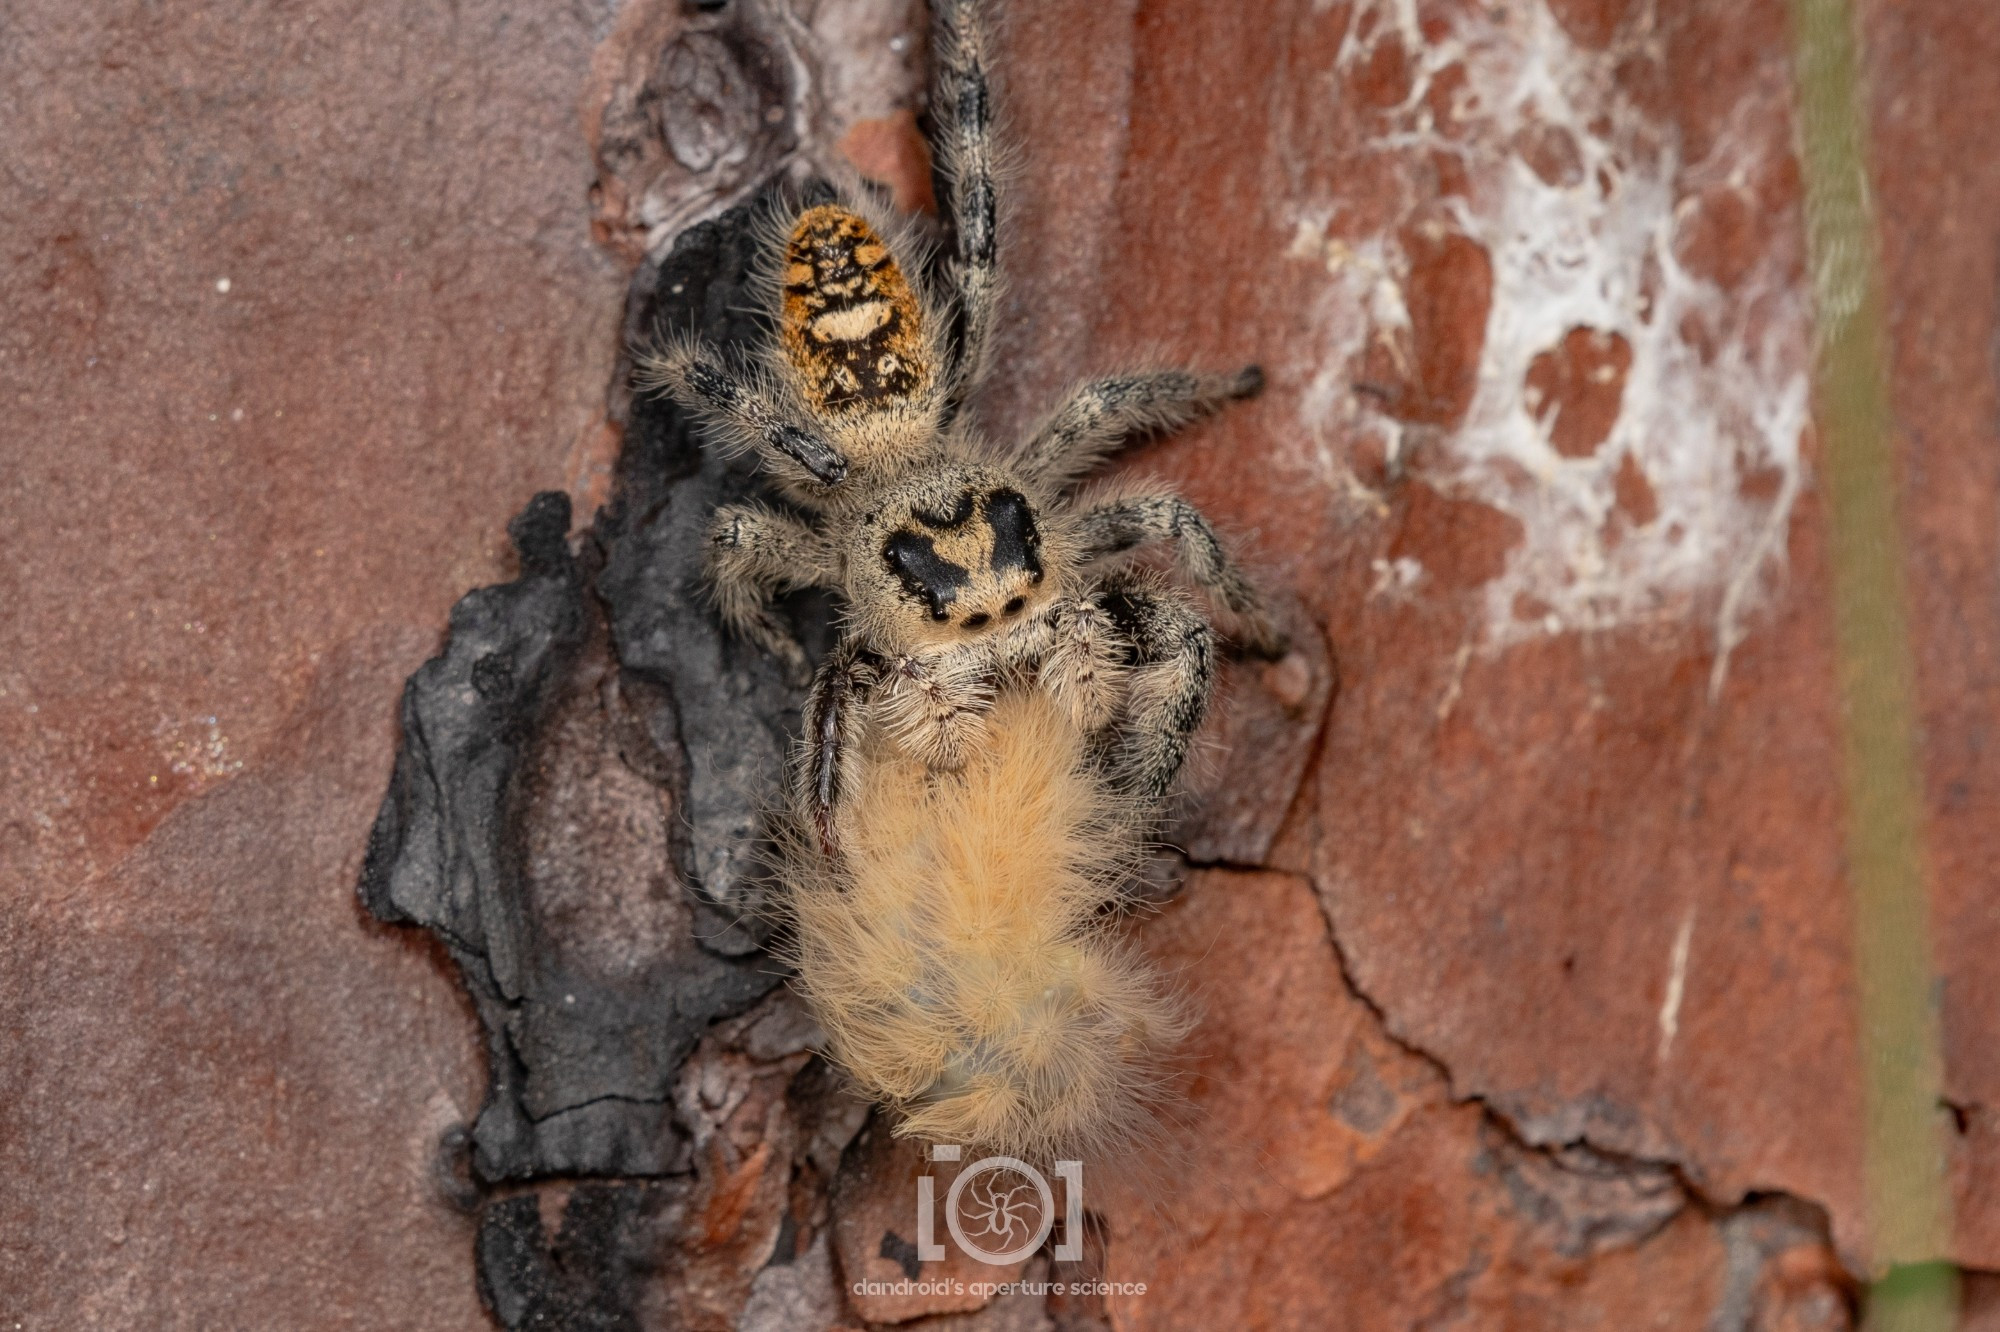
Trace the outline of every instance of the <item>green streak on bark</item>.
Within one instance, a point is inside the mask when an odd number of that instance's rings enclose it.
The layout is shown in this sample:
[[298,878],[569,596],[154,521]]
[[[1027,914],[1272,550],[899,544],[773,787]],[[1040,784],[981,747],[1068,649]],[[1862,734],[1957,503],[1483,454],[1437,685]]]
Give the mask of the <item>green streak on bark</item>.
[[1929,936],[1915,692],[1897,516],[1883,305],[1865,157],[1865,123],[1855,19],[1849,0],[1791,0],[1809,248],[1818,313],[1816,384],[1825,458],[1843,723],[1848,867],[1853,904],[1865,1105],[1865,1169],[1873,1252],[1878,1266],[1894,1269],[1870,1291],[1868,1326],[1881,1332],[1946,1332],[1955,1325],[1956,1273],[1949,1266],[1951,1220],[1940,1118],[1940,1037]]

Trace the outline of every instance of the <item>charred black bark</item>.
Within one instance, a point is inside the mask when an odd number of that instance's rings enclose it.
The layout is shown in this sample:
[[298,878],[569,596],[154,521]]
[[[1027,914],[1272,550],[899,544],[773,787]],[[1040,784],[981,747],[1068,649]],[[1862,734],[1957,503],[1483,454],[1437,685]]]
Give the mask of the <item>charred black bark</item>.
[[[780,982],[782,971],[760,948],[770,930],[758,850],[764,809],[775,796],[802,695],[764,654],[727,636],[704,598],[701,565],[705,526],[716,507],[754,490],[752,461],[720,458],[672,401],[620,392],[613,406],[625,429],[614,497],[572,551],[567,497],[539,494],[510,526],[521,569],[516,581],[471,592],[454,608],[446,647],[409,679],[402,701],[402,743],[361,874],[360,899],[378,919],[428,928],[449,948],[486,1031],[492,1081],[470,1140],[472,1176],[479,1184],[594,1175],[629,1182],[588,1186],[596,1203],[637,1202],[654,1181],[694,1170],[671,1092],[687,1055],[715,1021],[741,1013]],[[658,1225],[586,1225],[571,1194],[559,1236],[544,1236],[532,1194],[486,1201],[478,1246],[481,1289],[505,1327],[631,1327],[641,1282],[621,1253],[659,1247]],[[690,230],[664,259],[641,268],[629,297],[628,341],[689,329],[724,347],[758,337],[760,316],[748,285],[754,254],[754,203]],[[803,597],[788,609],[809,648],[825,644],[825,602]]]

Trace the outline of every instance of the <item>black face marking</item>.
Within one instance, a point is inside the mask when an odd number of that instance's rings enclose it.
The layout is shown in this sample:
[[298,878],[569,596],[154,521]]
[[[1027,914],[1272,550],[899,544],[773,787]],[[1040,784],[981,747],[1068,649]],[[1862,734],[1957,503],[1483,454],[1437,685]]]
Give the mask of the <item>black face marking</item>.
[[1024,598],[1018,596],[1009,600],[1003,608],[1003,613],[1009,617],[1019,613],[1024,605]]
[[1013,490],[999,490],[989,497],[986,506],[986,518],[992,532],[991,566],[996,574],[1004,575],[1017,570],[1028,571],[1033,582],[1040,583],[1043,568],[1039,557],[1040,536],[1031,507],[1025,497]]
[[960,493],[954,503],[954,507],[947,515],[921,509],[912,509],[912,515],[917,521],[934,530],[949,530],[961,527],[972,517],[977,500],[975,493],[969,489]]
[[990,620],[990,616],[982,611],[969,616],[962,622],[965,629],[977,629],[986,625]]
[[884,547],[884,558],[909,595],[926,603],[932,620],[943,621],[949,618],[948,608],[970,581],[969,570],[938,555],[932,537],[900,530],[891,536]]

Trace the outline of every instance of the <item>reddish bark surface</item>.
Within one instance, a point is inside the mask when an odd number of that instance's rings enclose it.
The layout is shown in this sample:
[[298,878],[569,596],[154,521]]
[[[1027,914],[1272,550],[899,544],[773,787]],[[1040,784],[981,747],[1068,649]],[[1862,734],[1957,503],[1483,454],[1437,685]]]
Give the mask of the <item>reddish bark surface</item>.
[[[1302,651],[1280,666],[1235,668],[1187,847],[1207,868],[1136,937],[1183,976],[1207,1015],[1186,1053],[1194,1121],[1170,1203],[1129,1180],[1092,1193],[1094,1270],[1148,1292],[1086,1301],[841,1305],[840,1284],[895,1270],[880,1248],[908,1162],[856,1123],[801,1146],[784,1228],[758,1125],[798,1137],[767,1067],[726,1051],[700,1057],[756,1092],[725,1118],[728,1166],[698,1196],[731,1223],[676,1270],[705,1274],[659,1306],[721,1325],[818,1328],[932,1314],[908,1327],[1840,1328],[1871,1249],[1865,1212],[1826,537],[1803,389],[1810,334],[1784,4],[1570,0],[1196,4],[1056,0],[1016,14],[1003,39],[1001,102],[1022,152],[1006,234],[1011,282],[985,421],[1017,429],[1076,377],[1142,358],[1267,369],[1266,395],[1124,464],[1174,479],[1229,531],[1285,606]],[[466,1215],[439,1138],[479,1109],[478,1029],[439,958],[354,909],[351,888],[392,755],[396,693],[466,589],[505,577],[505,521],[538,488],[599,500],[619,441],[604,412],[642,200],[691,187],[653,157],[607,150],[623,78],[682,20],[656,4],[608,18],[470,0],[449,14],[323,1],[177,14],[24,0],[0,52],[9,109],[0,390],[10,409],[0,537],[0,955],[0,1312],[29,1326],[482,1327]],[[2000,176],[1984,166],[2000,99],[2000,10],[1940,0],[1863,5],[1944,1022],[1959,1261],[2000,1268],[2000,928],[1989,871],[2000,821],[1999,427]],[[844,88],[807,152],[843,150],[921,205],[907,108]],[[896,15],[821,0],[815,32],[888,32]],[[2000,1325],[1990,1278],[1974,1279],[1965,1326]],[[791,1263],[735,1273],[789,1237]]]
[[589,157],[573,112],[593,39],[578,13],[475,3],[452,11],[341,5],[15,7],[0,62],[9,123],[0,243],[8,317],[0,334],[0,396],[8,404],[0,533],[0,892],[0,1069],[0,1310],[26,1327],[482,1327],[469,1261],[472,1219],[448,1203],[438,1140],[477,1110],[484,1076],[472,1017],[449,969],[415,938],[374,926],[356,908],[352,888],[393,750],[400,681],[432,651],[454,598],[506,574],[504,520],[533,489],[564,488],[572,450],[592,437],[613,355],[622,273],[588,238]]

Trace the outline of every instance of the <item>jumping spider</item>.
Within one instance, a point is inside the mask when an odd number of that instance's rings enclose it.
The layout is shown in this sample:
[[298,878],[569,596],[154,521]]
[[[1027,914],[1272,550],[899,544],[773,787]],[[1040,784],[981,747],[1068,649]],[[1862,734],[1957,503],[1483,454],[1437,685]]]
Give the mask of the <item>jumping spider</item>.
[[850,750],[870,714],[908,753],[942,769],[960,766],[1000,680],[1035,680],[1097,745],[1118,789],[1155,800],[1172,784],[1213,687],[1213,631],[1185,595],[1137,572],[1098,564],[1149,542],[1175,542],[1180,570],[1224,611],[1247,649],[1275,656],[1284,646],[1278,630],[1198,509],[1159,485],[1081,502],[1075,484],[1134,433],[1170,428],[1262,387],[1258,368],[1218,375],[1171,369],[1119,374],[1083,383],[1030,437],[1008,449],[990,448],[959,411],[984,371],[999,282],[987,35],[976,0],[936,0],[933,107],[943,193],[954,235],[943,294],[927,287],[920,248],[859,189],[774,218],[770,282],[776,337],[757,365],[738,365],[691,339],[672,342],[643,354],[642,383],[669,391],[730,444],[756,452],[796,512],[751,503],[721,508],[711,525],[707,567],[724,621],[804,675],[805,655],[771,610],[777,594],[813,585],[840,590],[848,606],[844,638],[821,666],[808,700],[800,795],[830,853]]

